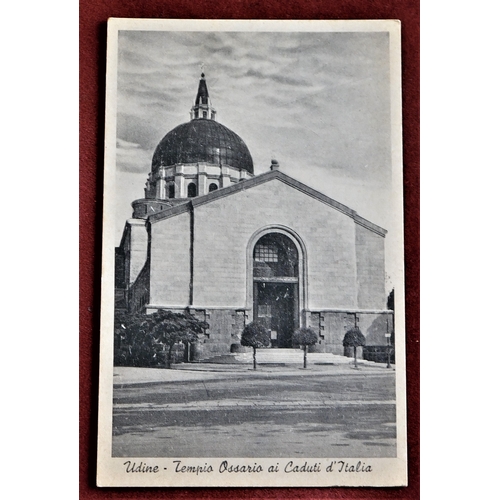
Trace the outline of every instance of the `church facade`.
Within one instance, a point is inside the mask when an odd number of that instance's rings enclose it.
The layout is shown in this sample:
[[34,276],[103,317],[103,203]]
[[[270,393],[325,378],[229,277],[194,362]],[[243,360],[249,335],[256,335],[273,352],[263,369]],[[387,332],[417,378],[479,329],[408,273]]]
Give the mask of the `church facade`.
[[115,252],[115,308],[122,311],[151,313],[161,308],[178,311],[187,310],[210,325],[193,351],[193,358],[202,360],[237,349],[244,325],[254,320],[262,323],[270,331],[272,348],[292,348],[292,332],[303,325],[313,328],[320,336],[315,351],[344,354],[343,338],[347,330],[355,325],[359,326],[369,345],[385,345],[387,332],[392,331],[393,314],[387,307],[385,287],[385,230],[360,216],[353,210],[284,173],[275,159],[267,173],[255,176],[251,154],[243,140],[236,134],[216,121],[216,112],[211,103],[203,73],[189,121],[173,129],[158,143],[146,185],[144,198],[134,201],[132,217],[126,222],[121,241]]

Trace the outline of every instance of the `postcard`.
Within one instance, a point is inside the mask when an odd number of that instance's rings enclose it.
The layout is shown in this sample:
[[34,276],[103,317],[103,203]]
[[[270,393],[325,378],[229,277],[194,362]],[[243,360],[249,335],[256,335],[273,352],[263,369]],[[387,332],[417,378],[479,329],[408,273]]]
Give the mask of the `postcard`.
[[161,487],[252,486],[407,486],[402,154],[400,21],[259,21],[112,19],[108,21],[97,485],[102,486],[156,486]]

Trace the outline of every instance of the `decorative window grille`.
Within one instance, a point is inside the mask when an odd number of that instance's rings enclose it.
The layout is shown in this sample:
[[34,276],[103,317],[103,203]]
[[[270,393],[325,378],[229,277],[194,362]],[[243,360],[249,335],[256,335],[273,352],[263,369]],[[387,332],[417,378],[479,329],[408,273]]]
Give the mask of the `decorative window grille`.
[[276,245],[269,245],[257,244],[255,248],[255,260],[262,262],[278,262],[278,249]]

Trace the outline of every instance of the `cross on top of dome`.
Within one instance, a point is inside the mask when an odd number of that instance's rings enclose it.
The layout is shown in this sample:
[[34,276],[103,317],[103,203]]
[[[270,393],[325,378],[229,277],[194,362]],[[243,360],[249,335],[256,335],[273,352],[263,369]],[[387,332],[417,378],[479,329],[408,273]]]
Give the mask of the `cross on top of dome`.
[[198,119],[208,119],[215,120],[216,112],[212,105],[210,100],[204,72],[202,71],[200,80],[198,90],[195,101],[190,113],[191,117],[191,120]]

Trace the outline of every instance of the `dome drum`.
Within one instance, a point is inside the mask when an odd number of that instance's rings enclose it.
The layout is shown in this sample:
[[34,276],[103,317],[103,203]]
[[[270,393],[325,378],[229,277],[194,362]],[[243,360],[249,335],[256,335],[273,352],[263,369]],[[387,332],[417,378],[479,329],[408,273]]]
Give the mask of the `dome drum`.
[[205,162],[201,162],[194,164],[179,164],[169,167],[162,167],[155,172],[151,172],[145,188],[145,199],[165,200],[175,198],[190,198],[189,185],[196,184],[196,196],[207,194],[210,190],[214,190],[214,185],[219,189],[252,177],[248,171],[239,169],[228,165],[223,165],[211,164]]

